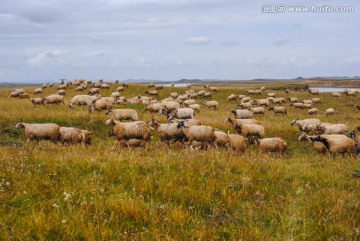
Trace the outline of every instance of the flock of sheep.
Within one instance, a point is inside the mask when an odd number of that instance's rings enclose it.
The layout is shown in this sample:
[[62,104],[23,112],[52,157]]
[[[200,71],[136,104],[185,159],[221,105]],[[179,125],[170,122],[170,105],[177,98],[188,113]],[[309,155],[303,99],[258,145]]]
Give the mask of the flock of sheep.
[[[290,97],[286,99],[282,97],[276,97],[276,93],[267,93],[267,98],[255,99],[250,96],[265,94],[265,86],[255,90],[247,90],[247,95],[231,95],[225,100],[230,101],[241,101],[231,112],[235,118],[226,118],[224,122],[229,123],[237,134],[226,133],[211,126],[202,125],[200,121],[195,118],[195,114],[199,112],[201,107],[195,100],[199,98],[210,98],[219,91],[217,87],[204,86],[204,90],[196,92],[189,85],[181,96],[175,92],[163,100],[154,99],[159,97],[158,91],[165,87],[161,85],[148,84],[149,89],[144,93],[149,96],[139,95],[128,99],[120,94],[127,87],[126,83],[117,87],[116,91],[112,93],[110,97],[102,97],[100,93],[101,89],[109,89],[110,85],[99,81],[94,84],[90,81],[76,80],[77,81],[58,84],[58,93],[43,97],[33,98],[23,89],[15,89],[8,97],[29,98],[34,105],[57,104],[65,104],[64,97],[66,90],[72,86],[76,86],[75,91],[85,91],[90,87],[87,94],[76,95],[69,101],[69,107],[84,106],[88,107],[89,112],[106,110],[106,115],[114,115],[105,124],[113,127],[112,131],[107,134],[116,138],[113,149],[117,144],[124,147],[140,147],[149,148],[151,137],[151,130],[155,130],[160,141],[168,143],[176,143],[185,147],[204,149],[213,146],[220,148],[229,148],[242,154],[249,144],[257,144],[261,152],[276,152],[287,155],[287,144],[285,140],[279,137],[266,138],[265,128],[258,120],[254,119],[254,115],[264,115],[267,108],[275,114],[287,115],[288,111],[283,105],[287,99],[294,108],[308,109],[308,115],[316,115],[320,111],[312,106],[322,100],[318,97],[305,100],[301,100],[296,97]],[[298,140],[312,142],[316,151],[323,153],[329,152],[331,155],[348,153],[355,156],[358,152],[360,147],[360,138],[344,124],[325,123],[316,118],[299,120],[295,119],[290,124],[297,126],[302,133]],[[27,141],[47,139],[54,142],[91,144],[90,131],[69,127],[61,127],[54,123],[36,124],[25,123],[21,120],[15,128],[24,128]],[[143,111],[166,115],[168,123],[160,123],[154,118],[148,123],[139,119],[137,111],[133,109],[112,109],[115,104],[123,105],[130,104],[140,104],[144,106]],[[214,100],[201,101],[207,108],[216,110],[220,107],[218,101]],[[33,94],[41,94],[43,88],[50,88],[54,85],[49,84],[35,90]],[[356,97],[358,90],[346,90],[345,95]],[[325,111],[325,116],[334,115],[335,111],[332,107]],[[315,89],[308,89],[311,94],[318,95],[319,91]],[[333,97],[339,98],[341,93],[332,93]],[[289,93],[289,89],[284,92]]]

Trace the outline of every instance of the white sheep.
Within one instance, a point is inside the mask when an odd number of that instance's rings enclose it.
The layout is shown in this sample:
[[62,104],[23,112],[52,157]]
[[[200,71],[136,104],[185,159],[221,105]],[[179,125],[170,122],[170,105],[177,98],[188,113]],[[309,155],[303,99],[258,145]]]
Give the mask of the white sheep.
[[191,108],[178,108],[180,109],[173,110],[166,112],[167,118],[168,120],[171,116],[172,117],[179,119],[194,119],[195,115],[195,111]]
[[187,106],[192,109],[197,113],[199,113],[201,108],[199,104],[194,104]]
[[83,145],[90,145],[91,143],[91,138],[90,136],[91,132],[87,130],[82,130],[77,128],[69,127],[60,127],[59,132],[60,130],[60,142],[63,143],[70,143],[75,144],[80,143]]
[[331,93],[332,97],[339,97],[342,95],[338,92],[333,92]]
[[297,119],[292,120],[290,124],[291,126],[295,125],[298,126],[299,130],[302,131],[303,131],[303,128],[305,124],[310,124],[308,125],[316,126],[322,122],[319,119],[315,118],[311,118],[309,119],[305,119],[301,120]]
[[119,121],[126,120],[138,121],[138,115],[136,110],[132,109],[108,109],[108,112],[107,110],[106,115],[110,115],[111,114],[115,115],[115,118],[121,120]]
[[316,125],[318,131],[319,130],[321,134],[327,135],[338,134],[348,134],[349,132],[348,127],[344,124],[333,124],[325,126],[321,126],[320,124]]
[[71,100],[69,104],[70,108],[73,108],[75,106],[84,106],[82,105],[90,106],[94,104],[100,97],[99,95],[89,96],[91,95],[75,95]]
[[152,104],[151,104],[147,106],[143,109],[143,112],[149,111],[150,112],[155,112],[157,113],[162,111],[164,107],[164,104],[162,103],[154,103]]
[[88,93],[88,94],[93,95],[101,93],[100,92],[100,88],[91,88]]
[[245,152],[247,145],[247,138],[245,138],[242,136],[238,134],[229,134],[228,132],[229,145],[232,150],[236,152],[243,153]]
[[93,106],[89,106],[89,113],[91,113],[95,110],[97,110],[99,112],[103,110],[107,110],[112,108],[113,104],[112,102],[107,99],[100,99],[96,101],[95,102]]
[[312,108],[308,110],[308,114],[311,115],[317,115],[318,111],[318,109],[316,108]]
[[315,142],[315,141],[323,143],[325,147],[326,147],[332,157],[333,156],[340,152],[343,156],[346,152],[347,153],[352,156],[353,155],[357,155],[357,151],[356,142],[352,139],[347,137],[342,139],[338,139],[324,138],[324,136],[318,136],[314,137],[310,137],[311,141]]
[[154,90],[147,90],[143,93],[153,96],[155,96],[159,97],[159,95],[158,91]]
[[34,90],[33,94],[41,94],[43,90],[42,88],[38,88]]
[[57,91],[57,94],[60,95],[66,95],[66,90],[65,89],[61,89]]
[[326,109],[326,110],[324,114],[326,116],[331,116],[329,115],[333,116],[335,113],[334,109],[333,108],[330,108]]
[[43,98],[30,98],[31,101],[33,105],[44,105],[44,103],[45,99]]
[[215,110],[217,110],[219,106],[219,103],[217,101],[213,100],[211,101],[203,101],[202,103],[210,109],[213,108]]
[[169,144],[170,141],[179,141],[183,142],[185,138],[185,134],[184,134],[182,129],[181,128],[177,128],[178,124],[179,123],[161,123],[157,122],[153,117],[152,120],[149,124],[150,127],[154,128],[157,132],[158,137],[159,137],[161,142],[165,141]]
[[238,119],[252,119],[253,117],[253,112],[249,110],[235,110],[233,109],[229,112],[233,113],[235,118]]
[[25,135],[27,139],[26,143],[27,142],[30,142],[32,140],[50,140],[56,143],[59,141],[60,135],[60,130],[59,132],[60,126],[58,125],[53,123],[35,124],[24,123],[22,119],[21,120],[18,124],[16,124],[15,128],[19,129],[20,128],[24,128],[25,130]]
[[44,103],[47,104],[61,104],[59,103],[65,104],[64,101],[64,97],[60,95],[56,94],[51,94],[53,95],[50,95],[46,97],[44,97]]
[[217,147],[225,147],[229,145],[229,141],[228,134],[222,131],[216,130],[214,132],[215,136],[214,145]]
[[263,126],[258,124],[235,124],[234,127],[233,127],[236,132],[241,135],[248,138],[251,137],[255,137],[260,138],[260,139],[265,137],[265,130]]
[[215,135],[214,128],[210,126],[202,126],[204,125],[198,126],[195,125],[191,126],[186,126],[184,122],[179,122],[177,126],[177,128],[183,128],[183,132],[185,136],[188,141],[188,146],[189,144],[190,146],[193,141],[204,142],[207,144],[209,144],[213,143],[215,139]]
[[238,98],[238,96],[233,94],[231,94],[231,95],[227,97],[227,101],[236,101]]
[[138,139],[142,140],[146,142],[145,148],[148,149],[151,135],[150,132],[149,125],[142,121],[127,122],[123,122],[117,121],[113,119],[110,119],[106,121],[106,125],[110,125],[114,127],[114,132],[117,138],[117,140],[114,144],[113,148],[115,147],[116,143],[121,141],[124,140],[134,139]]
[[255,107],[250,110],[252,111],[254,115],[260,115],[264,116],[265,112],[265,108],[263,107]]
[[282,106],[275,106],[277,107],[272,107],[267,110],[269,111],[273,111],[275,116],[277,114],[287,115],[287,112],[286,107]]
[[261,153],[272,152],[278,152],[282,155],[287,154],[288,156],[287,149],[287,144],[285,140],[279,137],[275,137],[271,138],[265,138],[257,140],[259,147]]
[[169,117],[168,122],[171,123],[178,123],[182,121],[183,121],[186,126],[197,125],[201,125],[201,121],[197,119],[177,119],[173,117]]
[[185,100],[183,103],[184,106],[187,107],[190,105],[195,104],[196,104],[196,101],[192,99],[187,99],[189,100]]

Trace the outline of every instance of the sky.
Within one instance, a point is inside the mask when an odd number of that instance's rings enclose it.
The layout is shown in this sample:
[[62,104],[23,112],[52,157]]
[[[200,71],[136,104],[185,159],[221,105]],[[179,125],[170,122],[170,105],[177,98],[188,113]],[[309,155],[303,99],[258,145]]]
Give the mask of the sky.
[[[340,1],[334,0],[310,2],[295,0],[288,1],[278,0],[247,1],[239,0],[66,0],[0,0],[0,82],[55,82],[62,78],[69,80],[83,78],[91,80],[103,79],[107,81],[135,79],[174,81],[185,78],[190,79],[206,79],[243,80],[259,78],[287,78],[323,76],[360,76],[360,2],[356,0]],[[353,6],[353,12],[292,12],[290,7],[328,6],[332,7],[345,6]],[[285,7],[279,12],[274,12],[275,3]]]

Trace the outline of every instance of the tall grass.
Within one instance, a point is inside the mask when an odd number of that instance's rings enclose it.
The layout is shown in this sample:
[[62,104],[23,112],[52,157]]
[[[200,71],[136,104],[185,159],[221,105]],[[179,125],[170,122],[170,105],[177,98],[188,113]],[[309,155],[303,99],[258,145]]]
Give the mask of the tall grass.
[[[211,148],[207,151],[197,150],[185,150],[158,142],[155,133],[150,150],[121,148],[110,151],[114,139],[109,139],[106,134],[111,128],[105,125],[105,121],[110,118],[103,113],[88,113],[86,108],[71,109],[67,106],[32,106],[29,100],[7,99],[10,89],[0,89],[0,142],[4,144],[0,148],[0,239],[7,240],[231,240],[360,240],[360,179],[352,178],[352,173],[360,167],[358,158],[342,157],[331,158],[317,154],[309,143],[298,143],[299,129],[290,126],[291,119],[308,117],[307,111],[293,109],[287,105],[289,115],[274,117],[273,112],[267,112],[264,117],[256,117],[265,127],[267,137],[280,136],[288,142],[290,157],[281,157],[277,155],[260,155],[256,146],[250,146],[243,155],[227,150]],[[13,128],[21,118],[30,123],[52,122],[64,126],[72,126],[92,130],[93,145],[86,148],[75,145],[63,146],[44,141],[25,143],[24,131]],[[222,130],[234,132],[228,124],[222,122],[237,103],[225,101],[228,94],[245,94],[245,89],[236,86],[231,88],[225,87],[212,96],[221,103],[218,111],[209,110],[203,105],[200,113],[196,116],[205,125],[211,125]],[[315,105],[323,113],[327,107],[333,107],[337,114],[333,117],[318,116],[322,121],[348,124],[351,129],[358,125],[357,112],[353,106],[360,99],[343,97],[336,99],[326,93],[320,95],[323,103]],[[131,85],[123,94],[130,97],[145,91],[146,87],[138,85]],[[142,106],[130,106],[138,110],[140,118],[149,122],[153,114],[141,112]],[[173,91],[184,92],[183,88],[166,88],[160,92],[161,98],[166,97]],[[293,92],[288,95],[305,99],[313,97],[308,92]],[[67,103],[76,94],[71,86],[66,98]],[[103,96],[108,95],[117,88],[113,85],[110,90],[101,91]],[[56,91],[52,89],[45,89],[44,96]],[[165,121],[165,116],[155,116],[158,120]],[[288,97],[282,92],[277,92],[279,96]],[[27,87],[30,92],[37,87]]]

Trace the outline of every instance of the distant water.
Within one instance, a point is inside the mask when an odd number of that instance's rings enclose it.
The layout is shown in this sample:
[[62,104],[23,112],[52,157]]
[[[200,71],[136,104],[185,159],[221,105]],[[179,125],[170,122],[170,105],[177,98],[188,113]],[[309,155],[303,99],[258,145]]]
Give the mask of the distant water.
[[[181,83],[177,84],[179,83],[174,83],[174,87],[186,87],[186,86],[190,84],[188,83]],[[170,84],[164,84],[164,86],[169,87],[172,85]]]
[[360,89],[356,88],[341,88],[325,87],[310,87],[310,89],[318,89],[320,93],[321,92],[343,92],[347,89],[356,89],[360,91]]

